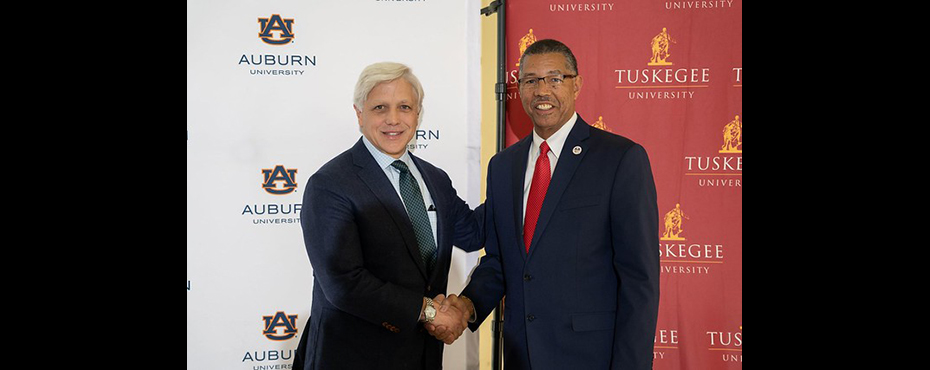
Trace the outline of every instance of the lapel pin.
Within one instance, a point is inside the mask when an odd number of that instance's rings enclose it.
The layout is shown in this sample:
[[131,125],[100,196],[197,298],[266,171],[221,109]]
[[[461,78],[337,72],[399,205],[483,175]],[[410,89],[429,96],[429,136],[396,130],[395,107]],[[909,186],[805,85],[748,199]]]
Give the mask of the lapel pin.
[[582,152],[582,148],[579,146],[575,146],[572,151],[574,155],[578,155]]

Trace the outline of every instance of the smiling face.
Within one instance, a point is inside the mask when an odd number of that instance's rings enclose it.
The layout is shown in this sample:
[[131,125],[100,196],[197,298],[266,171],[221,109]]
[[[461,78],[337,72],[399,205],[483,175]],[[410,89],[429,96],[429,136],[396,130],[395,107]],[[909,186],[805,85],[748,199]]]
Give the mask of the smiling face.
[[363,135],[380,151],[394,158],[399,158],[405,153],[407,145],[412,139],[416,131],[420,109],[417,96],[411,84],[402,77],[391,81],[381,83],[375,86],[368,95],[363,107],[355,107],[358,120]]
[[[520,90],[520,94],[522,105],[534,124],[534,130],[545,140],[565,124],[575,111],[575,100],[580,92],[582,84],[581,75],[571,78],[566,78],[560,86],[553,88],[543,81],[539,81],[534,88]],[[576,74],[576,71],[570,70],[564,54],[559,53],[545,53],[541,54],[526,55],[521,64],[521,73],[520,78],[529,77],[542,77],[557,74],[569,75]]]

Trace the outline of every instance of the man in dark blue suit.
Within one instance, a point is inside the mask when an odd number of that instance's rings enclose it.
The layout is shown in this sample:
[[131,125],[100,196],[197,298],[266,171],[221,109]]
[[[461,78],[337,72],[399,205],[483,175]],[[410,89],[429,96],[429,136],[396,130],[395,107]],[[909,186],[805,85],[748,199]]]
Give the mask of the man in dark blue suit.
[[325,164],[307,182],[300,217],[306,248],[314,273],[311,313],[295,358],[294,369],[440,369],[443,342],[431,336],[421,323],[430,323],[449,329],[453,334],[443,337],[450,344],[464,329],[466,324],[461,311],[436,312],[431,296],[441,302],[446,291],[453,244],[466,251],[480,250],[482,240],[476,215],[457,195],[446,172],[407,152],[407,147],[419,124],[424,94],[419,81],[406,66],[396,63],[375,63],[363,71],[356,86],[354,106],[363,137],[351,148]]
[[505,295],[503,352],[506,369],[628,369],[651,370],[659,297],[658,215],[655,186],[647,154],[642,146],[628,139],[591,127],[575,112],[574,103],[583,84],[575,59],[568,47],[556,40],[540,40],[528,47],[520,61],[519,90],[523,106],[534,125],[533,133],[493,157],[489,163],[485,204],[486,252],[460,296],[444,300],[440,312],[451,305],[475,314],[469,328],[475,330]]

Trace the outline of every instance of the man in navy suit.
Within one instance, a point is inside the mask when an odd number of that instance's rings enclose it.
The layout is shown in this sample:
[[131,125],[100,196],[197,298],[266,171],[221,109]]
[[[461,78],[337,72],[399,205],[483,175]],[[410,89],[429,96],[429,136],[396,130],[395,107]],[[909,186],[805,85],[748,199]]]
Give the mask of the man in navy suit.
[[533,133],[493,157],[489,163],[485,206],[486,252],[459,297],[449,296],[439,311],[454,306],[473,314],[470,328],[474,331],[504,296],[503,352],[506,369],[639,369],[651,369],[659,298],[658,216],[655,186],[647,154],[642,146],[628,139],[589,126],[575,111],[574,102],[583,86],[574,55],[563,43],[553,40],[540,40],[528,47],[520,59],[519,90],[523,107],[534,123]]
[[457,195],[446,172],[407,152],[407,148],[420,121],[424,94],[419,81],[406,66],[396,63],[376,63],[363,70],[356,85],[354,106],[363,137],[351,148],[325,164],[307,182],[300,217],[306,248],[314,273],[311,314],[295,356],[294,369],[440,369],[443,342],[431,336],[421,323],[430,323],[450,330],[444,339],[450,343],[465,329],[466,323],[460,311],[435,312],[446,291],[453,244],[466,251],[480,250],[482,239],[476,214]]

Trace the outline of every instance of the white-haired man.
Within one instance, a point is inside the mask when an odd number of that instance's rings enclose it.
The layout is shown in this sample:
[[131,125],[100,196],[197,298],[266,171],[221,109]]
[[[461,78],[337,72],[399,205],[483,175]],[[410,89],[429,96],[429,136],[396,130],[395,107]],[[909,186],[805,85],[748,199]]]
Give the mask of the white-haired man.
[[448,344],[459,336],[467,324],[462,312],[436,312],[446,291],[453,244],[466,251],[479,250],[483,242],[478,217],[457,194],[446,172],[407,152],[407,146],[415,134],[422,113],[424,93],[420,83],[410,69],[402,64],[384,62],[365,67],[355,88],[354,108],[362,136],[352,148],[340,154],[321,167],[306,183],[301,218],[306,249],[314,272],[311,315],[295,356],[294,369],[441,369],[443,344],[424,329],[424,323],[447,327],[453,335],[443,338]]

